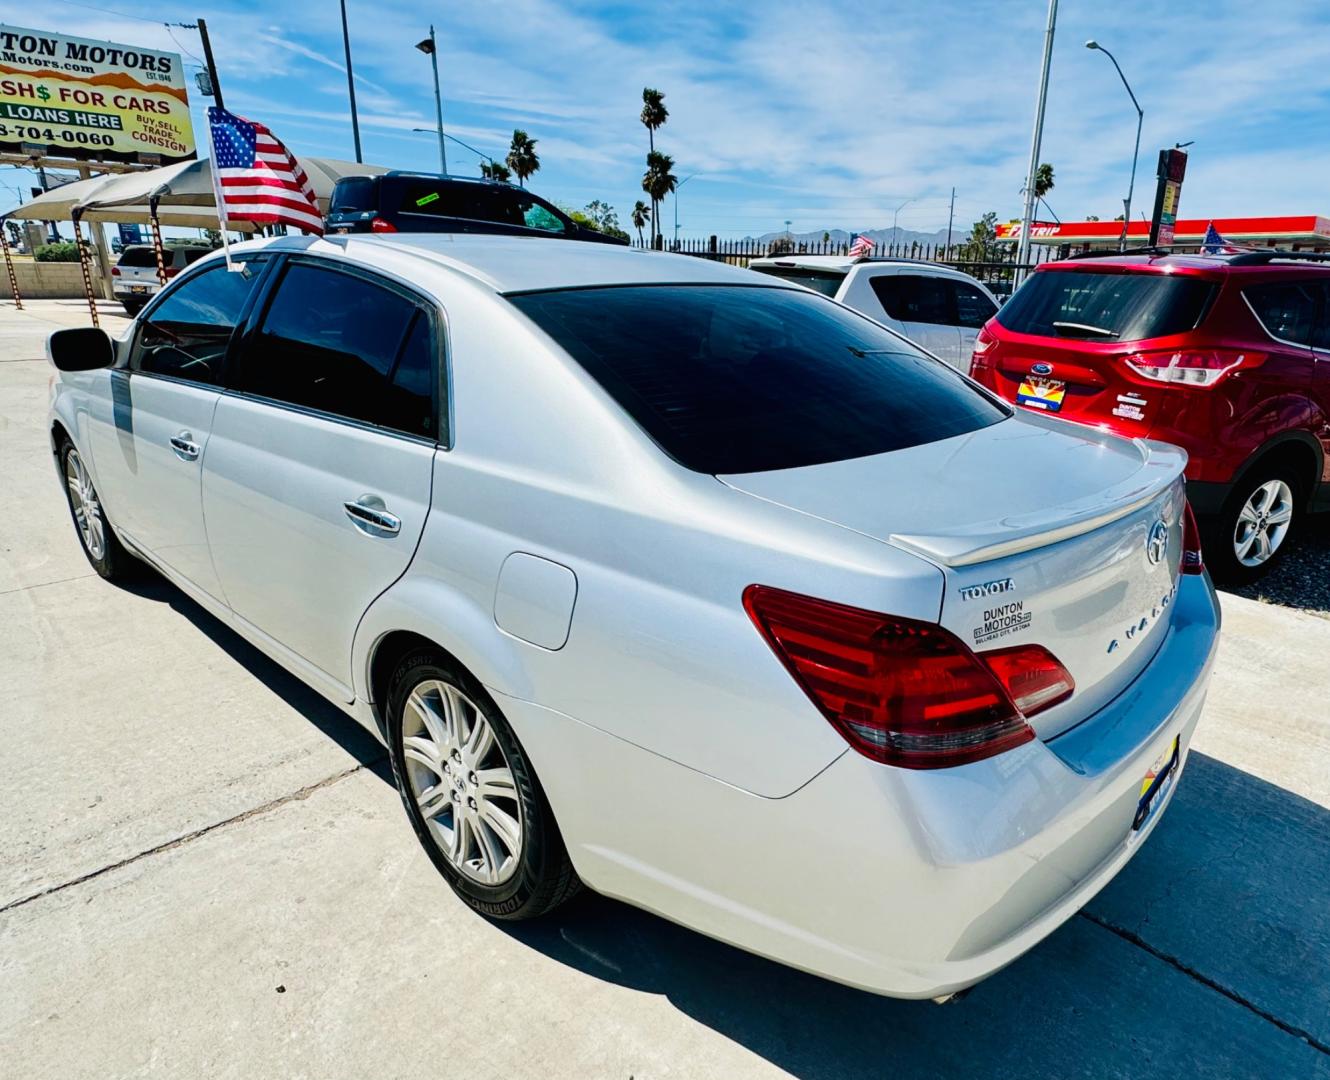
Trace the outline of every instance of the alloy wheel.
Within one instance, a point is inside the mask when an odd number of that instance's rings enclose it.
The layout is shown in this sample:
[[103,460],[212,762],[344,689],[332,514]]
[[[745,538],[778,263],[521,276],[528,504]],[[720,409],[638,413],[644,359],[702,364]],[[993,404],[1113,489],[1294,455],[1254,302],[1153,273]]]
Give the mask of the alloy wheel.
[[459,872],[484,885],[497,886],[512,877],[520,862],[523,838],[522,808],[511,767],[484,714],[459,688],[441,680],[427,680],[416,685],[406,700],[402,722],[402,745],[410,791],[440,852]]
[[1238,562],[1245,567],[1259,567],[1273,556],[1285,539],[1291,524],[1294,511],[1293,489],[1284,480],[1276,478],[1262,484],[1253,491],[1240,511],[1234,528],[1233,541],[1234,552]]
[[71,505],[82,542],[93,559],[100,560],[106,555],[105,525],[97,495],[85,466],[76,450],[70,449],[66,456],[65,472]]

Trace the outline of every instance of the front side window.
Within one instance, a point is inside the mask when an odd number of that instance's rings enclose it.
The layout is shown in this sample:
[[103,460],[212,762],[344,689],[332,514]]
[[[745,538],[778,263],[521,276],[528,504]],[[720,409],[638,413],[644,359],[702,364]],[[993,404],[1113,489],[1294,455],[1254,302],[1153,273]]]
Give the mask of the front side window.
[[242,271],[230,272],[220,263],[183,282],[152,307],[143,321],[135,347],[131,367],[135,370],[215,385],[233,332],[258,275],[258,259],[249,259]]
[[594,287],[512,295],[510,301],[568,352],[669,456],[688,468],[705,473],[741,473],[798,467],[887,452],[967,433],[1003,420],[1010,413],[959,375],[878,324],[809,291],[775,286],[671,286]]
[[234,388],[248,393],[423,437],[434,437],[435,340],[432,321],[425,310],[406,295],[353,274],[296,261],[286,268],[254,338],[238,361]]
[[896,321],[948,325],[956,325],[954,298],[950,281],[934,276],[911,274],[878,275],[870,279],[870,284],[887,314]]
[[1313,339],[1313,329],[1316,317],[1318,285],[1313,282],[1287,282],[1247,286],[1242,292],[1267,333],[1276,339],[1301,345],[1309,345]]

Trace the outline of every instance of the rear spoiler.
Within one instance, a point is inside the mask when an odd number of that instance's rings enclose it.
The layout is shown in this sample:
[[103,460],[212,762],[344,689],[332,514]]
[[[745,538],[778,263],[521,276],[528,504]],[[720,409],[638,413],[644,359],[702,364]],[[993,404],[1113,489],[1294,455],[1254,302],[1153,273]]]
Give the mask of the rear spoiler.
[[[1142,468],[1128,479],[1091,497],[1064,504],[1055,504],[1025,515],[978,523],[966,530],[942,535],[892,534],[889,539],[894,545],[947,567],[961,567],[986,562],[1054,544],[1093,531],[1130,515],[1150,503],[1174,485],[1182,474],[1187,461],[1186,452],[1172,445],[1147,440],[1132,440],[1142,453]],[[1079,432],[1083,436],[1095,437],[1093,432]]]

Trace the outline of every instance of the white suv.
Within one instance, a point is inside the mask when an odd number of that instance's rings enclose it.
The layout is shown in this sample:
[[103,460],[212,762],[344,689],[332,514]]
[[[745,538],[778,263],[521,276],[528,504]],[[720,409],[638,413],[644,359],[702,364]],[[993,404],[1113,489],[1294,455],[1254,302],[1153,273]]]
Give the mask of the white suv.
[[[112,269],[113,291],[115,298],[120,301],[129,315],[134,316],[161,288],[157,272],[157,260],[153,247],[146,245],[131,245],[124,249],[116,266]],[[205,243],[168,243],[163,246],[163,261],[168,280],[215,249]]]
[[976,279],[962,272],[938,264],[905,260],[886,260],[840,256],[785,255],[751,261],[749,269],[794,281],[839,301],[901,333],[958,370],[967,371],[978,331],[996,312],[999,305],[992,293]]

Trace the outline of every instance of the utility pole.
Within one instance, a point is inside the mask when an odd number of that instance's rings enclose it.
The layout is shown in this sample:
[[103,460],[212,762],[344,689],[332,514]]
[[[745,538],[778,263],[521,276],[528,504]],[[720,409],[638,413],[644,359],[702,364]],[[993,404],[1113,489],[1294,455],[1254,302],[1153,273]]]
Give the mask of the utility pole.
[[1035,186],[1040,154],[1048,85],[1055,31],[1058,0],[1049,0],[1048,16],[1042,63],[1042,69],[1026,184],[1022,225],[1018,249],[1016,274],[1024,276],[1022,268],[1029,260],[1031,232],[1034,214]]
[[950,249],[952,245],[955,200],[956,190],[953,185],[951,195],[946,247],[945,249],[946,257],[950,257]]
[[212,85],[214,98],[218,108],[225,108],[205,19],[199,17],[197,25],[203,48],[206,65]]
[[355,160],[358,164],[363,162],[359,129],[357,109],[346,6],[345,0],[341,0],[341,15],[347,76],[355,155]]

